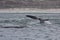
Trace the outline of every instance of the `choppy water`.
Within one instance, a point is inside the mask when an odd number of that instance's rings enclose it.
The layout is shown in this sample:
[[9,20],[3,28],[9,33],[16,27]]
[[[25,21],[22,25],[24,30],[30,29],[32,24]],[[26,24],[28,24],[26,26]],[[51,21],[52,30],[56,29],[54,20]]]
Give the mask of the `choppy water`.
[[[35,14],[34,13],[33,14],[32,13],[31,14],[28,14],[26,13],[24,14],[24,13],[23,14],[21,13],[21,14],[18,13],[18,14],[15,13],[15,14],[12,13],[12,14],[8,14],[6,13],[6,14],[0,14],[0,24],[2,26],[6,25],[7,26],[10,25],[10,26],[12,25],[12,26],[15,25],[16,26],[17,25],[17,26],[25,26],[32,22],[34,23],[35,22],[35,23],[39,21],[33,20],[26,17],[26,15],[34,15],[38,17],[44,18],[45,20],[46,18],[50,19],[51,22],[52,22],[52,24],[60,24],[60,14],[39,14],[39,13]],[[36,21],[36,22],[35,21]],[[24,25],[25,24],[25,25]]]
[[[5,13],[0,13],[0,27],[7,27],[5,26],[10,27],[16,27],[14,26],[21,27],[26,27],[22,29],[20,28],[21,29],[9,28],[0,28],[0,40],[60,40],[59,36],[60,38],[60,30],[59,32],[60,28],[60,14],[59,13],[57,14],[53,14],[53,13],[51,14],[49,13],[50,14],[46,13],[47,14],[42,13],[44,14],[40,13],[42,14],[36,13],[37,14],[31,13],[32,14],[28,13],[30,14],[26,13],[25,14],[23,13],[24,14],[20,13],[22,14],[18,13],[13,14],[15,13],[10,14],[12,13],[8,14],[8,13],[3,14]],[[39,24],[41,23],[37,20],[34,20],[27,17],[24,15],[32,15],[46,19],[49,18],[47,19],[51,19],[49,21],[53,24]]]

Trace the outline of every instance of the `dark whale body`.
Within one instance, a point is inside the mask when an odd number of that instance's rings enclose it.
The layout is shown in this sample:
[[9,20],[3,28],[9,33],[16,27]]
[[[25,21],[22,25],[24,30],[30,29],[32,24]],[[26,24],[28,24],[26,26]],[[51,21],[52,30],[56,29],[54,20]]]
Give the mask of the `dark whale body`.
[[38,19],[36,16],[28,15],[25,16],[33,19]]
[[48,19],[37,18],[36,16],[29,15],[27,15],[25,16],[33,19],[36,19],[40,21],[40,23],[45,23],[43,22],[50,20]]

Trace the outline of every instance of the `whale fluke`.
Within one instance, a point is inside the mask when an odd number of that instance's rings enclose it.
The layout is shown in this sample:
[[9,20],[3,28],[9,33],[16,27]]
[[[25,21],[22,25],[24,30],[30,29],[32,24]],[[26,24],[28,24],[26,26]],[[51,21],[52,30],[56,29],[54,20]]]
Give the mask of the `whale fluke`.
[[33,19],[38,19],[36,16],[28,15],[25,16]]
[[30,15],[26,15],[26,17],[27,17],[38,20],[41,22],[39,23],[45,23],[45,21],[49,21],[49,19],[45,19],[39,18],[35,16]]

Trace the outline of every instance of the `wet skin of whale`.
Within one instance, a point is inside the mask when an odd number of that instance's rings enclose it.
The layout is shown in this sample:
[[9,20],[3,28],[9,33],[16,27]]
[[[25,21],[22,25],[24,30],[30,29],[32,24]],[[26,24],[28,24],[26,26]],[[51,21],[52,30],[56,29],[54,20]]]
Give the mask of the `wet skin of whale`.
[[26,17],[27,17],[38,20],[41,22],[39,23],[45,23],[43,22],[50,20],[48,19],[36,18],[38,17],[30,15],[26,15]]

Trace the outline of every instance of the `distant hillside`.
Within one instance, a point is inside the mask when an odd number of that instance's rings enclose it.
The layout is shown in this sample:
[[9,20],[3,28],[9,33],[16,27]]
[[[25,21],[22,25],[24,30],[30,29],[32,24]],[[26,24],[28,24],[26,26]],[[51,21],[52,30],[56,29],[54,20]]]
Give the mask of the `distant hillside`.
[[50,8],[60,8],[60,0],[0,0],[0,8],[39,8],[43,9]]

